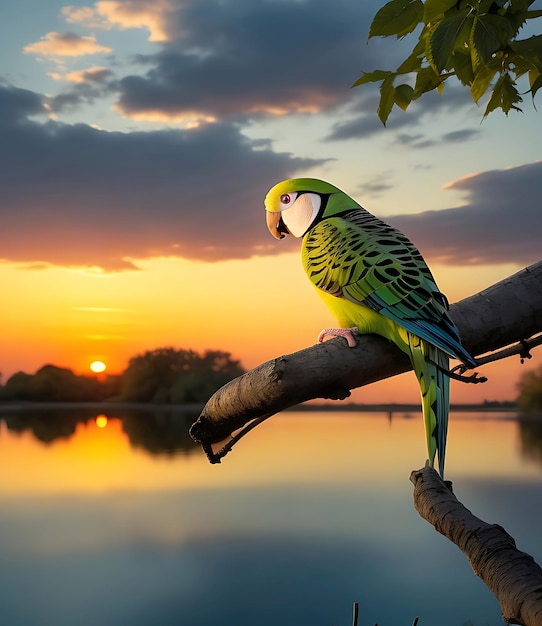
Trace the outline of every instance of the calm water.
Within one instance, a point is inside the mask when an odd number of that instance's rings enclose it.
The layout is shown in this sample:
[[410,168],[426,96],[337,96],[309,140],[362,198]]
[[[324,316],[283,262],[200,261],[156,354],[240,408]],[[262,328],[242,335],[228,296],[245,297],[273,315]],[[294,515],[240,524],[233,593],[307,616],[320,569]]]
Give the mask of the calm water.
[[[267,421],[242,440],[219,466],[210,466],[185,433],[194,414],[66,411],[0,413],[0,623],[4,626],[157,626],[351,626],[352,603],[360,604],[359,626],[409,626],[418,614],[421,626],[501,625],[499,604],[471,570],[463,554],[417,515],[413,507],[409,472],[422,466],[425,459],[423,425],[418,415],[373,413],[285,413]],[[480,518],[503,525],[522,548],[542,564],[542,422],[518,422],[513,414],[455,414],[451,416],[447,473],[460,500]]]

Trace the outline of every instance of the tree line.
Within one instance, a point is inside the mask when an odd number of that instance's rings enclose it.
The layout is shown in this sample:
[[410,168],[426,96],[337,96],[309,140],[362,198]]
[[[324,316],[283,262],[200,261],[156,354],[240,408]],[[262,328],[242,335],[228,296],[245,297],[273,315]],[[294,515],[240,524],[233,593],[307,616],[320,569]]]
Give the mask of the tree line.
[[70,369],[49,364],[42,367],[33,374],[18,372],[11,376],[0,389],[0,401],[79,402],[90,402],[111,401],[141,403],[174,404],[202,403],[219,388],[244,372],[240,362],[232,357],[230,353],[216,350],[208,350],[202,353],[190,350],[165,347],[145,352],[130,359],[128,366],[122,374],[101,376],[77,375]]
[[[201,354],[196,351],[166,347],[145,352],[130,359],[128,366],[122,374],[101,376],[77,375],[70,369],[48,364],[37,370],[33,375],[21,371],[12,375],[0,389],[0,401],[81,402],[115,401],[137,403],[176,404],[203,403],[217,390],[231,380],[245,373],[240,361],[233,358],[230,353],[217,350],[207,350]],[[522,411],[542,412],[542,366],[535,370],[523,374],[519,381],[517,403]]]

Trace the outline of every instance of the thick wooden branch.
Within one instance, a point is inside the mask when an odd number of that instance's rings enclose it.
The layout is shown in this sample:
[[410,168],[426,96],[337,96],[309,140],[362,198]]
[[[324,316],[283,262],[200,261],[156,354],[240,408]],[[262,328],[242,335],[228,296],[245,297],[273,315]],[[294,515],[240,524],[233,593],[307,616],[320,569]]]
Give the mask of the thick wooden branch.
[[456,498],[434,469],[426,467],[411,474],[411,480],[414,485],[414,505],[420,515],[431,524],[442,534],[459,547],[468,558],[475,574],[480,577],[497,598],[501,606],[502,616],[506,623],[528,626],[542,626],[542,570],[536,563],[531,556],[517,549],[514,539],[498,524],[490,524],[476,517]]
[[[241,435],[254,425],[284,409],[312,399],[343,399],[351,395],[349,390],[404,372],[411,368],[409,359],[393,344],[376,335],[361,335],[355,348],[348,348],[344,339],[337,338],[267,362],[225,385],[210,398],[190,432],[193,439],[202,445],[211,462],[218,462],[231,448],[237,438],[231,434],[241,429]],[[542,261],[452,306],[450,313],[460,332],[464,345],[471,354],[480,355],[526,339],[542,332]],[[222,447],[217,442],[226,442]]]

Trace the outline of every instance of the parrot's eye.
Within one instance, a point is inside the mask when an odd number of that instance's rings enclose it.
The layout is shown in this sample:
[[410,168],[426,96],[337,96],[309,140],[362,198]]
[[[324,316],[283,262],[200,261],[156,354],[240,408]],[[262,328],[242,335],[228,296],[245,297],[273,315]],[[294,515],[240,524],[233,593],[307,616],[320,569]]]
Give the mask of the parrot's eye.
[[296,193],[293,193],[289,194],[282,194],[280,197],[280,202],[283,207],[287,207],[292,204],[295,200],[298,194]]

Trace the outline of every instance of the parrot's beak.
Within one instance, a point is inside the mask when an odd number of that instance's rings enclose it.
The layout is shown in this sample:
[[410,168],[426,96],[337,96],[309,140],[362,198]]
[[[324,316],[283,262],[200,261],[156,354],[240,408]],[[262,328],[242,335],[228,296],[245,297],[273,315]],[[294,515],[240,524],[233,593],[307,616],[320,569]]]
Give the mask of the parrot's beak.
[[289,234],[289,232],[281,218],[281,212],[276,212],[266,211],[266,219],[268,228],[273,237],[280,239],[284,238],[286,234]]

